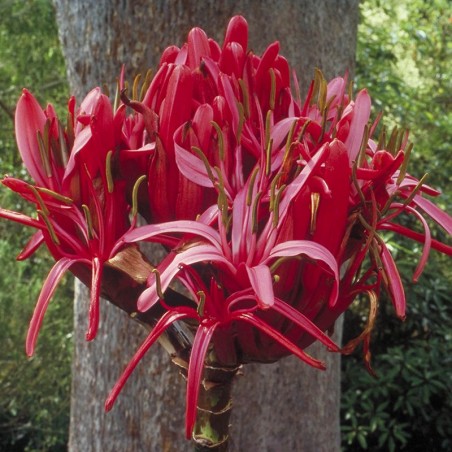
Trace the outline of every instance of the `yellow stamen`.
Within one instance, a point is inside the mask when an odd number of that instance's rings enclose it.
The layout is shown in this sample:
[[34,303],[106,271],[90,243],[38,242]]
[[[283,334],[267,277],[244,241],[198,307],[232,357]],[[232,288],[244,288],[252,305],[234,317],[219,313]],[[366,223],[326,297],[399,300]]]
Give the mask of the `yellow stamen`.
[[252,209],[252,232],[257,234],[258,230],[258,210],[260,202],[260,200],[263,194],[263,192],[258,192],[254,200],[254,201]]
[[249,93],[246,85],[243,79],[239,79],[239,84],[241,89],[243,101],[244,113],[246,118],[250,118],[250,106]]
[[243,131],[243,128],[245,120],[245,112],[244,107],[241,102],[237,102],[237,106],[239,114],[239,121],[237,133],[237,143],[241,143],[241,135]]
[[46,188],[40,187],[36,187],[36,191],[43,193],[69,205],[73,204],[73,200],[70,198],[62,195],[56,192]]
[[161,281],[160,276],[158,269],[154,268],[151,272],[155,274],[156,282],[156,288],[157,294],[160,299],[164,299],[164,295],[162,291]]
[[208,176],[214,185],[215,185],[215,179],[212,170],[211,166],[206,156],[202,150],[199,147],[193,146],[191,148],[194,153],[202,160],[205,166]]
[[315,233],[316,227],[317,215],[320,202],[320,194],[316,192],[312,192],[311,195],[311,208],[310,229],[310,233],[311,235]]
[[409,143],[405,151],[404,152],[404,159],[400,168],[399,176],[398,177],[396,183],[399,186],[405,177],[408,164],[413,147],[413,143]]
[[276,98],[276,76],[274,71],[273,68],[270,68],[269,71],[271,82],[269,105],[271,110],[274,110],[275,106]]
[[133,83],[132,92],[132,99],[135,101],[139,100],[138,99],[138,86],[141,78],[141,74],[137,74],[134,79]]
[[144,81],[141,88],[140,93],[139,101],[142,101],[152,81],[152,70],[150,69],[148,69],[146,73]]
[[199,298],[199,300],[197,310],[199,316],[202,317],[204,316],[204,311],[206,298],[205,293],[204,291],[199,291],[198,290],[197,295]]
[[136,217],[136,216],[138,212],[138,191],[141,183],[146,179],[146,175],[142,175],[142,176],[138,178],[133,187],[132,194],[132,217]]
[[52,175],[51,167],[49,159],[48,146],[44,140],[44,139],[42,135],[38,130],[37,135],[38,146],[42,162],[44,167],[45,173],[47,177],[51,177]]
[[111,168],[111,159],[113,152],[111,149],[107,154],[106,157],[106,173],[107,187],[108,193],[112,193],[114,189],[114,185]]
[[218,140],[218,144],[219,156],[221,161],[224,161],[224,155],[225,157],[224,148],[224,140],[223,133],[221,128],[215,121],[211,121],[212,126],[214,127],[217,133]]
[[49,215],[49,211],[43,200],[36,187],[30,185],[29,187],[32,192],[36,198],[37,201],[40,207],[40,208],[45,215]]
[[49,234],[53,243],[58,246],[60,245],[60,242],[56,234],[53,226],[51,223],[47,213],[43,211],[38,209],[37,211],[38,215],[42,218],[45,223]]
[[247,194],[246,201],[247,206],[250,206],[252,202],[252,196],[255,182],[256,178],[259,168],[256,166],[253,171],[250,178],[250,182],[248,188]]
[[84,213],[87,225],[88,239],[93,239],[95,234],[94,233],[92,218],[89,208],[86,204],[82,204],[82,208]]

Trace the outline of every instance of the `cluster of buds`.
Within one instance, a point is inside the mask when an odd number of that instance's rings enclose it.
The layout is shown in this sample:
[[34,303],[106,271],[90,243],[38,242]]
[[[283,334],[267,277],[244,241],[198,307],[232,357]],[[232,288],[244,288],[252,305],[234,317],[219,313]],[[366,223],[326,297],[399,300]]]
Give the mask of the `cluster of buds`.
[[[141,85],[137,77],[130,96],[121,73],[114,103],[96,87],[76,110],[74,98],[69,101],[67,126],[61,125],[51,105],[43,111],[29,91],[24,91],[16,109],[16,133],[18,146],[33,183],[5,176],[3,184],[37,206],[36,219],[0,208],[0,216],[38,229],[19,257],[25,259],[44,243],[56,261],[43,287],[29,329],[26,352],[31,356],[47,305],[62,274],[68,269],[78,275],[91,268],[91,298],[87,339],[94,339],[99,319],[99,294],[103,291],[102,274],[125,250],[136,249],[140,242],[162,243],[168,253],[161,262],[152,262],[145,275],[146,286],[132,303],[135,311],[146,312],[158,306],[160,314],[150,334],[131,361],[106,402],[109,409],[137,363],[162,333],[175,323],[185,322],[194,333],[187,370],[187,436],[193,431],[200,384],[207,355],[220,365],[232,368],[251,361],[271,362],[292,353],[313,367],[324,368],[324,364],[303,350],[314,341],[319,341],[331,350],[347,352],[361,340],[368,360],[369,340],[381,287],[386,288],[399,318],[405,318],[405,296],[398,269],[380,231],[389,230],[423,243],[423,252],[413,279],[419,278],[431,248],[450,255],[452,248],[432,238],[425,214],[451,234],[452,219],[423,195],[437,196],[439,192],[406,173],[411,148],[406,132],[395,130],[387,136],[384,127],[374,140],[379,119],[370,123],[371,99],[364,89],[353,98],[347,79],[338,77],[327,83],[318,70],[305,99],[301,101],[295,80],[291,89],[291,70],[276,41],[260,57],[248,49],[248,26],[240,15],[230,21],[222,48],[197,27],[189,33],[186,45],[166,48],[154,77],[148,75]],[[371,306],[367,327],[356,341],[341,350],[326,333],[357,296],[367,296]],[[411,230],[397,221],[401,214],[412,215],[421,223],[423,233]],[[191,297],[180,297],[176,303],[168,294],[175,279],[184,286]],[[137,272],[131,259],[128,267],[121,262],[121,271],[132,275]],[[138,213],[148,224],[137,226]]]

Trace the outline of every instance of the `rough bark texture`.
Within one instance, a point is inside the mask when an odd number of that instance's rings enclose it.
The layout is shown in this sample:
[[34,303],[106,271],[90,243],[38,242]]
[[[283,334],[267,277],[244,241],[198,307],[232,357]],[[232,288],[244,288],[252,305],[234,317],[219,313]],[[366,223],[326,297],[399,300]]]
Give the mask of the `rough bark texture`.
[[[320,67],[327,77],[353,70],[358,10],[358,0],[263,0],[222,1],[168,0],[54,0],[71,89],[79,98],[91,88],[104,82],[112,86],[122,64],[126,63],[128,76],[156,65],[161,51],[170,44],[183,42],[189,29],[198,24],[210,35],[221,41],[228,18],[235,14],[242,13],[249,21],[251,48],[260,53],[267,44],[277,39],[281,42],[282,52],[296,69],[304,90],[312,76],[314,67]],[[74,357],[70,439],[69,448],[70,452],[111,451],[178,451],[191,450],[183,435],[184,395],[183,382],[163,351],[156,346],[140,365],[111,413],[104,414],[103,401],[114,382],[146,333],[144,329],[108,303],[102,303],[102,321],[97,339],[88,345],[84,340],[87,317],[87,291],[77,283],[75,302],[75,353]],[[244,368],[245,375],[236,383],[232,421],[231,450],[291,451],[316,452],[339,450],[339,357],[314,346],[309,351],[317,357],[324,357],[328,364],[327,372],[318,372],[292,358],[270,365],[249,365]]]

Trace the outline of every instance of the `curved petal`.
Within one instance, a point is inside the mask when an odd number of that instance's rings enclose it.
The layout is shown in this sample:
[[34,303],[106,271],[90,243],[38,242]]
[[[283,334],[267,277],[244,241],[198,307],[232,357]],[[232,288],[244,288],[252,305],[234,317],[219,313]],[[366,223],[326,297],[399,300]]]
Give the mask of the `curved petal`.
[[19,261],[24,260],[30,257],[44,242],[44,236],[42,232],[43,231],[38,231],[31,237],[24,248],[16,258]]
[[[187,179],[201,186],[209,188],[213,188],[213,183],[207,171],[206,166],[202,160],[179,145],[176,138],[174,142],[176,163],[179,170]],[[177,130],[175,134],[179,134]]]
[[24,214],[12,211],[6,209],[0,208],[0,217],[12,221],[28,226],[33,227],[37,229],[45,229],[45,225],[44,225],[38,221],[31,218]]
[[269,267],[266,265],[261,264],[253,267],[246,266],[247,273],[250,280],[251,285],[256,294],[258,303],[261,309],[267,309],[273,306],[275,299],[273,289],[273,279]]
[[336,304],[338,296],[339,286],[339,273],[337,261],[331,252],[323,246],[317,243],[307,240],[294,240],[277,244],[271,251],[269,256],[266,261],[276,257],[294,257],[298,255],[303,254],[315,260],[325,263],[334,275],[334,287],[331,293],[329,304],[331,308]]
[[218,322],[210,325],[200,325],[197,330],[193,343],[189,364],[188,372],[186,398],[186,438],[190,440],[196,419],[197,404],[204,365],[205,358],[210,341]]
[[385,279],[397,316],[403,320],[405,317],[406,302],[404,290],[400,275],[391,254],[385,244],[381,242],[381,250],[380,254],[386,277]]
[[22,95],[17,104],[15,114],[15,132],[18,148],[23,161],[29,173],[38,186],[47,187],[48,176],[46,176],[44,167],[41,158],[37,138],[38,132],[42,133],[44,129],[46,121],[45,113],[35,98],[28,90],[24,89]]
[[88,330],[86,334],[86,340],[89,341],[93,340],[96,336],[98,328],[99,322],[99,309],[101,281],[103,269],[103,263],[97,258],[92,259],[92,271],[91,294],[89,309],[89,325]]
[[114,386],[105,402],[105,410],[109,412],[112,408],[115,401],[134,369],[149,349],[170,325],[180,319],[193,316],[193,313],[189,312],[189,309],[184,310],[180,307],[178,312],[174,312],[170,311],[165,313],[159,320],[148,336],[137,351],[129,363],[121,376]]
[[26,340],[26,352],[29,357],[33,355],[38,334],[46,311],[51,298],[60,280],[64,274],[74,263],[84,261],[86,260],[78,260],[67,258],[63,258],[57,261],[50,271],[43,286],[36,305],[34,311],[29,327]]
[[249,323],[265,333],[300,359],[313,367],[324,370],[326,365],[322,362],[313,358],[295,345],[290,341],[286,337],[259,318],[252,314],[246,313],[239,313],[241,314],[230,316],[248,323]]
[[127,243],[131,243],[141,241],[152,241],[151,239],[159,235],[176,233],[181,234],[193,234],[210,242],[214,246],[220,250],[221,249],[220,242],[221,241],[219,233],[211,227],[198,221],[186,220],[181,220],[179,221],[168,222],[157,224],[153,224],[144,226],[131,230],[124,235],[122,241]]
[[[138,300],[137,305],[138,310],[142,312],[147,310],[158,300],[160,292],[164,292],[180,270],[180,265],[191,265],[196,263],[209,262],[215,262],[224,264],[232,273],[235,273],[235,269],[232,265],[216,247],[204,243],[203,245],[196,245],[188,249],[177,254],[171,254],[166,257],[163,263],[159,267],[159,273],[150,274],[149,288],[145,290]],[[163,266],[164,270],[160,271]]]
[[272,308],[274,310],[285,317],[293,322],[309,334],[318,340],[330,349],[336,352],[340,351],[339,347],[323,332],[309,319],[300,312],[295,309],[291,306],[282,300],[276,298]]
[[431,201],[419,195],[414,195],[413,202],[417,205],[423,210],[437,223],[444,228],[449,235],[452,235],[452,217],[442,210]]
[[355,100],[353,110],[353,114],[348,135],[344,143],[346,146],[348,151],[349,161],[351,162],[355,161],[358,155],[361,145],[363,139],[364,129],[368,122],[370,117],[371,104],[371,100],[367,90],[364,89],[359,92]]

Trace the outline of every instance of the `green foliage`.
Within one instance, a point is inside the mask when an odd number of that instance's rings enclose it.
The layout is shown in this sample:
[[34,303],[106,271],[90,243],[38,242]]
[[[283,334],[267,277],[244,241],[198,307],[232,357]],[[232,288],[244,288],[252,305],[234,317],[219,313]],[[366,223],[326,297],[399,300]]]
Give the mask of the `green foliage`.
[[[372,365],[378,376],[377,380],[365,372],[359,352],[343,359],[342,397],[342,420],[343,450],[398,451],[452,450],[452,385],[450,377],[452,373],[452,306],[449,301],[452,290],[452,272],[449,259],[432,250],[427,268],[417,284],[412,283],[409,278],[415,268],[423,245],[397,239],[390,246],[403,276],[408,306],[406,322],[401,322],[395,317],[393,308],[387,300],[381,299],[381,309],[373,332],[371,348],[373,356]],[[415,143],[410,172],[418,177],[429,171],[430,185],[446,189],[451,187],[452,163],[450,159],[452,122],[452,73],[450,65],[452,54],[452,29],[450,4],[444,0],[425,1],[421,0],[367,0],[361,4],[362,19],[359,29],[358,46],[357,83],[359,87],[368,87],[377,110],[384,110],[385,123],[391,127],[395,124],[411,128],[411,140]],[[357,302],[355,308],[347,314],[344,329],[344,342],[358,335],[367,314],[366,306]],[[444,193],[440,202],[449,212],[452,200],[450,191]],[[445,235],[438,230],[438,239],[445,240]]]
[[50,0],[1,0],[0,5],[0,148],[0,172],[11,171],[10,166],[18,167],[20,163],[14,140],[12,119],[15,105],[23,87],[29,88],[43,105],[51,100],[56,105],[65,105],[68,89],[65,74],[64,60],[60,50],[53,8]]
[[[1,347],[0,360],[0,450],[11,451],[66,451],[68,432],[70,388],[70,367],[72,355],[72,298],[70,281],[61,286],[50,305],[40,336],[36,356],[29,360],[25,356],[24,344],[27,326],[43,281],[53,261],[47,254],[39,252],[29,261],[17,263],[15,257],[28,240],[31,231],[6,221],[0,221],[0,334]],[[23,87],[30,87],[43,104],[51,99],[64,106],[67,88],[65,79],[63,58],[60,51],[51,0],[2,0],[0,6],[0,173],[24,176],[14,138],[13,115],[14,107]],[[4,189],[0,189],[0,206],[22,212],[25,207],[21,201]]]

